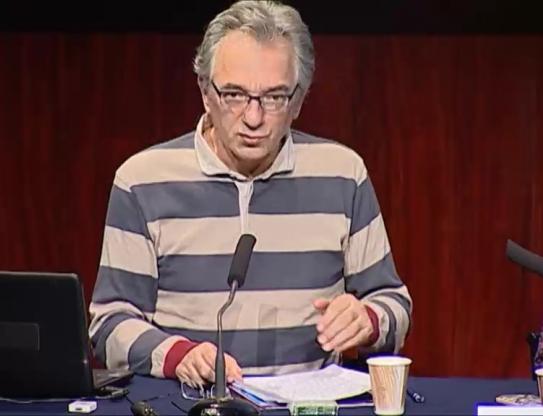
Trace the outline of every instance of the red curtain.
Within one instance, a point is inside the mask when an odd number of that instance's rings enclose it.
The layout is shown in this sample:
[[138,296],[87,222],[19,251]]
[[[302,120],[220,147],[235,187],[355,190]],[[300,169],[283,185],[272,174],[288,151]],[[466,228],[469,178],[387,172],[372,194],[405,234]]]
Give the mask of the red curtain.
[[[414,322],[404,353],[413,358],[413,374],[425,375],[506,376],[529,376],[529,358],[525,335],[543,323],[543,281],[505,260],[505,240],[510,237],[538,253],[543,251],[543,36],[374,36],[320,35],[315,38],[318,69],[313,87],[295,127],[351,145],[365,160],[377,190],[399,272],[409,287],[414,300]],[[193,129],[202,108],[191,63],[199,36],[151,33],[135,34],[4,33],[0,37],[0,269],[74,271],[83,276],[87,300],[91,295],[97,269],[108,194],[116,167],[130,155],[150,145]]]

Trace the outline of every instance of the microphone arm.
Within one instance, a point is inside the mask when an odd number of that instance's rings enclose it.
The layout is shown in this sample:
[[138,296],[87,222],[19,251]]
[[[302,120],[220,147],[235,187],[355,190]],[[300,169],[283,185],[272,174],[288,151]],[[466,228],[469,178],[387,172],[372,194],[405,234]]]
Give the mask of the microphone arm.
[[516,243],[509,239],[507,240],[506,253],[508,258],[514,262],[525,268],[542,276],[543,276],[543,257],[536,254],[522,247]]
[[215,397],[200,400],[189,411],[188,416],[216,415],[217,416],[258,416],[259,414],[255,406],[247,401],[231,397],[226,395],[225,357],[222,339],[222,319],[225,312],[233,302],[237,289],[242,287],[244,283],[248,269],[250,258],[257,238],[250,234],[243,234],[239,239],[232,259],[231,266],[227,281],[230,288],[229,296],[226,302],[219,310],[217,314],[217,337],[216,341],[217,347],[215,363]]
[[224,313],[230,306],[233,302],[238,285],[238,281],[234,280],[231,287],[228,299],[220,309],[217,315],[217,326],[218,330],[217,335],[217,349],[215,365],[215,394],[217,399],[222,399],[226,397],[226,385],[225,362],[222,339],[222,318]]

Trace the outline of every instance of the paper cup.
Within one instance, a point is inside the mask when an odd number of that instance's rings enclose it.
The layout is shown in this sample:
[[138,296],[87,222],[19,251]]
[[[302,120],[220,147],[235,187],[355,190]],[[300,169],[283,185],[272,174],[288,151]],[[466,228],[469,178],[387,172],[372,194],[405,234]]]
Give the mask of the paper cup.
[[406,389],[409,367],[412,361],[408,358],[399,356],[380,356],[369,358],[367,361],[370,376],[371,388],[375,409],[376,415],[401,415],[404,413]]
[[539,368],[535,370],[535,373],[537,377],[538,390],[540,399],[543,404],[543,368]]

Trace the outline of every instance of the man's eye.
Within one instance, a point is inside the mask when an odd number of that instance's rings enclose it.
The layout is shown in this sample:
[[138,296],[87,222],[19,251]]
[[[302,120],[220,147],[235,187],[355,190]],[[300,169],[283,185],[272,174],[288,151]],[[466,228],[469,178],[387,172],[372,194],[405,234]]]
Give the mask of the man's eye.
[[235,91],[224,91],[223,93],[222,91],[223,98],[229,100],[244,100],[246,95],[244,93]]
[[285,100],[286,96],[281,94],[271,94],[263,96],[263,100],[270,103],[276,103],[281,102]]

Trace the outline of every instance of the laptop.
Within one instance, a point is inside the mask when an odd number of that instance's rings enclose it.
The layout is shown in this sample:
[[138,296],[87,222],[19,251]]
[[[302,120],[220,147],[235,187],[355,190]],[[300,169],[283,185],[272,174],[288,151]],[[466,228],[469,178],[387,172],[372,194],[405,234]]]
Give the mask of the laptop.
[[104,386],[125,382],[134,374],[128,370],[114,370],[91,369],[91,351],[87,328],[87,318],[82,286],[77,274],[67,273],[0,272],[0,397],[51,398],[77,398],[97,395]]

